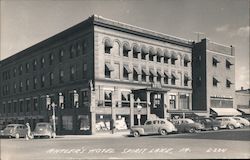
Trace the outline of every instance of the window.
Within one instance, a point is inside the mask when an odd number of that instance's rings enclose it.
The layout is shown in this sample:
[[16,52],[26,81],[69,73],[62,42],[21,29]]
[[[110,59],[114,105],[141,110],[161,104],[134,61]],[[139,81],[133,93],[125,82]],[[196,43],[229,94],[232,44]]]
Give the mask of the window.
[[111,107],[112,105],[112,91],[104,91],[104,106],[107,107]]
[[7,113],[6,112],[6,103],[3,103],[3,114]]
[[152,82],[154,82],[154,77],[157,77],[157,73],[155,73],[154,69],[150,69],[149,71],[150,71],[149,77],[149,81]]
[[168,81],[171,77],[167,71],[164,71],[164,76],[165,74],[164,79],[164,84],[168,84]]
[[135,70],[139,70],[134,68],[133,71],[133,79],[134,81],[138,81],[138,72]]
[[138,54],[140,53],[140,49],[136,44],[133,48],[133,58],[138,58]]
[[170,103],[170,109],[176,109],[176,95],[170,95],[169,99]]
[[233,65],[232,62],[231,62],[228,60],[226,60],[226,69],[230,69],[231,65]]
[[187,94],[181,94],[179,98],[180,98],[179,101],[179,107],[182,109],[189,109],[189,95]]
[[155,48],[150,48],[149,53],[149,61],[154,61],[154,57],[156,54],[156,53],[154,49]]
[[33,71],[36,71],[37,67],[37,61],[35,60],[33,60]]
[[171,78],[171,85],[175,85],[176,83],[176,78],[177,77],[173,76]]
[[39,99],[35,98],[33,100],[34,111],[38,111],[38,100]]
[[149,61],[154,61],[154,55],[150,54],[149,55]]
[[75,66],[70,66],[70,79],[71,81],[75,80],[75,73],[76,71]]
[[175,61],[177,61],[175,59],[171,58],[171,64],[174,65],[175,65]]
[[78,43],[77,46],[77,55],[83,54],[83,49],[82,45]]
[[89,99],[89,95],[87,90],[85,91],[81,91],[81,102],[80,107],[87,107],[88,105]]
[[152,107],[156,108],[159,108],[161,104],[161,94],[155,94],[154,97],[154,106]]
[[157,82],[161,82],[161,78],[164,77],[164,73],[163,75],[159,69],[157,72]]
[[146,82],[146,78],[149,74],[147,70],[145,69],[147,68],[143,68],[142,71],[142,81],[145,82]]
[[84,80],[87,76],[87,63],[85,63],[87,62],[83,63],[83,69],[82,76]]
[[173,53],[171,56],[171,64],[174,65],[175,65],[176,60],[178,59],[177,54]]
[[231,86],[232,82],[228,79],[226,81],[226,86],[227,88],[231,88]]
[[29,63],[26,63],[26,73],[28,73],[30,68],[30,67]]
[[75,54],[75,47],[72,45],[70,48],[70,58],[73,58]]
[[21,80],[19,83],[19,92],[22,92],[23,84]]
[[62,83],[64,82],[64,78],[63,80],[64,75],[64,71],[62,70],[60,70],[59,73],[59,82]]
[[26,110],[24,111],[29,112],[30,112],[31,108],[31,106],[30,99],[27,99],[26,102]]
[[17,113],[17,103],[18,102],[14,101],[13,106],[13,112],[16,113]]
[[221,62],[220,61],[214,57],[212,59],[212,65],[215,67],[217,67],[217,63]]
[[19,101],[19,110],[21,114],[23,111],[23,101]]
[[184,86],[188,86],[188,82],[192,80],[188,75],[188,73],[185,73],[184,76]]
[[125,43],[123,46],[123,55],[124,57],[128,57],[129,51],[131,51],[131,49],[128,43]]
[[23,70],[23,66],[21,64],[19,67],[19,75],[22,75]]
[[216,87],[218,86],[219,81],[215,78],[213,78],[213,86]]
[[132,71],[130,69],[128,65],[124,65],[123,70],[123,79],[128,80],[129,79],[129,75]]
[[111,54],[111,49],[113,46],[113,44],[110,39],[106,39],[104,45],[104,50],[106,54]]
[[50,74],[50,85],[53,85],[54,75],[52,71]]
[[111,72],[114,71],[113,65],[112,67],[110,63],[106,63],[105,66],[105,78],[111,78]]
[[157,56],[157,62],[161,62],[161,57],[159,56]]
[[65,130],[72,130],[73,128],[73,117],[71,116],[62,116],[62,128]]
[[144,124],[146,125],[152,125],[152,121],[149,121]]
[[43,56],[41,59],[41,68],[44,68],[45,60],[45,58]]
[[30,82],[28,78],[26,81],[26,89],[28,92],[29,88]]
[[15,77],[17,72],[17,70],[18,69],[14,68],[13,73],[13,77]]
[[59,62],[62,62],[64,54],[64,52],[65,51],[61,50],[59,52]]
[[43,88],[45,85],[45,76],[43,75],[41,75],[41,87]]
[[130,93],[128,92],[121,92],[121,107],[130,107]]
[[37,87],[37,78],[35,76],[33,79],[33,89],[36,89]]
[[143,46],[141,50],[141,59],[146,60],[146,56],[149,52],[148,48],[145,47],[147,46]]
[[14,83],[13,92],[16,93],[17,85],[18,84]]
[[184,57],[184,67],[188,67],[188,63],[190,62],[190,58],[186,55]]
[[49,58],[49,64],[52,65],[54,60],[54,54],[52,53],[50,53]]
[[11,103],[9,101],[7,108],[7,113],[11,113]]

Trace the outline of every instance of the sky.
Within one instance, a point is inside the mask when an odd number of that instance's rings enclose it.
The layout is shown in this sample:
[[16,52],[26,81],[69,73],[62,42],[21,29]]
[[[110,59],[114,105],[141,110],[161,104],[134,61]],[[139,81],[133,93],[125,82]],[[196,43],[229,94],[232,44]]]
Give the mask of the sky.
[[86,19],[91,15],[96,14],[114,20],[163,33],[166,34],[183,38],[192,41],[197,40],[197,32],[201,32],[200,38],[207,38],[212,41],[229,46],[232,45],[236,48],[235,55],[235,71],[235,81],[236,89],[240,89],[240,87],[249,88],[249,32],[250,28],[249,21],[250,0],[0,0],[0,18],[1,23],[0,28],[1,37],[0,46],[0,59],[2,60],[58,33]]

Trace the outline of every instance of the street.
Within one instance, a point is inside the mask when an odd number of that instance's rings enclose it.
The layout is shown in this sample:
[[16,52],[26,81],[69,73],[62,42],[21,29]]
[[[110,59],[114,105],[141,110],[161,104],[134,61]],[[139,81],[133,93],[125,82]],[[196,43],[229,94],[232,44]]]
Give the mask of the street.
[[250,158],[250,131],[249,127],[244,129],[228,130],[210,131],[206,131],[198,133],[188,134],[174,134],[163,136],[158,135],[144,136],[136,138],[127,136],[121,137],[96,138],[87,136],[82,136],[78,138],[67,138],[45,139],[34,139],[28,141],[24,139],[1,139],[1,160],[43,160],[61,159],[65,160],[72,159],[127,159],[182,159],[205,158]]

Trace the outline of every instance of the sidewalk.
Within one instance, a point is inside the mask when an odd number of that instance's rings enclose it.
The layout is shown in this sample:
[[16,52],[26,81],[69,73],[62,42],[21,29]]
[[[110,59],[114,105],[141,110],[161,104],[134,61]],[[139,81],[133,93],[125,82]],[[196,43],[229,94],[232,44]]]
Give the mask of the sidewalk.
[[128,136],[130,134],[130,130],[126,130],[122,131],[116,131],[113,135],[110,130],[110,132],[97,132],[93,135],[57,135],[56,138],[61,138],[72,139],[87,138],[120,138]]

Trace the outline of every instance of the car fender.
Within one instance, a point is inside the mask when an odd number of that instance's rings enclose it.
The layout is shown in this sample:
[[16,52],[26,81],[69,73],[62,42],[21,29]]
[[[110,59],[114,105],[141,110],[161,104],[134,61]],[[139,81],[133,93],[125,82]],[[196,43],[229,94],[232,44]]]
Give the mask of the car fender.
[[135,128],[131,129],[133,131],[131,132],[136,132],[136,131],[140,133],[138,134],[144,134],[144,129],[142,128]]

